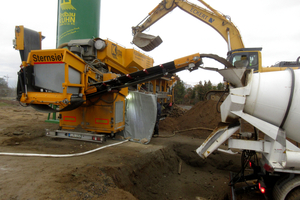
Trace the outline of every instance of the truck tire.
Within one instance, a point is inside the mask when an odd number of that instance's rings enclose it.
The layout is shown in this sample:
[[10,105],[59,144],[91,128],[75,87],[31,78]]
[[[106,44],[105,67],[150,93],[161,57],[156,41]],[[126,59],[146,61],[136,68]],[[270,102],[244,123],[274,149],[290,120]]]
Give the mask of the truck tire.
[[275,200],[296,200],[296,199],[300,200],[300,176],[295,176],[295,177],[288,181],[282,185],[282,184],[284,181],[284,179],[280,179],[275,185],[273,189],[273,196]]
[[300,187],[298,187],[294,189],[287,195],[286,199],[289,200],[300,200]]

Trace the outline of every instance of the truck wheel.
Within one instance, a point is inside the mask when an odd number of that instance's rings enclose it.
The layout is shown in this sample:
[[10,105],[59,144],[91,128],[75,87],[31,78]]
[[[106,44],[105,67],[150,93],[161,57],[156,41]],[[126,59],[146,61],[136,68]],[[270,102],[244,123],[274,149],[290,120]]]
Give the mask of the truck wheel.
[[[273,189],[273,196],[275,200],[300,200],[300,176],[296,176],[290,180],[285,182],[286,179],[280,179],[275,185]],[[282,184],[283,183],[285,184]]]
[[287,195],[286,200],[300,200],[300,188],[299,187],[294,189]]

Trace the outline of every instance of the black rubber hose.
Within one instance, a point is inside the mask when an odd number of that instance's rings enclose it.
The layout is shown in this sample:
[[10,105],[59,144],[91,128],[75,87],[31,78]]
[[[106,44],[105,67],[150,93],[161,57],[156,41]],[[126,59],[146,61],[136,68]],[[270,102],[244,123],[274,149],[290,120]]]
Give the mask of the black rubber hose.
[[281,124],[280,127],[282,129],[285,123],[287,117],[289,113],[290,109],[293,99],[294,92],[295,82],[295,77],[294,70],[292,68],[288,68],[286,69],[290,70],[292,78],[291,89],[289,100],[285,114]]

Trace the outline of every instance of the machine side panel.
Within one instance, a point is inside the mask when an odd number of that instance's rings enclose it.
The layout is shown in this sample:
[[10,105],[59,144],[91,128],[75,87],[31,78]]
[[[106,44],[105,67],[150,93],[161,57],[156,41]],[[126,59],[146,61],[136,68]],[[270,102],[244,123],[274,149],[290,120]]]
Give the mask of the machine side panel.
[[[48,90],[61,93],[63,92],[63,87],[62,85],[65,81],[65,65],[64,63],[60,63],[58,64],[36,64],[34,67],[34,76],[35,86]],[[80,73],[76,70],[70,67],[69,68],[68,70],[69,74],[69,82],[72,83],[76,84],[80,84]],[[77,94],[79,93],[79,88],[77,87],[69,87],[68,89],[68,93]]]

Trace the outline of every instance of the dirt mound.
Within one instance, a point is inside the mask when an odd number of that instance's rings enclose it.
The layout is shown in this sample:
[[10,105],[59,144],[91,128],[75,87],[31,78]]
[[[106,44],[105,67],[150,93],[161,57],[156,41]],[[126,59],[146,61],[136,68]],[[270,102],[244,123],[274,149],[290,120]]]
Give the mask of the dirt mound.
[[214,129],[220,121],[221,120],[220,115],[221,114],[217,112],[216,105],[217,107],[217,102],[212,100],[207,100],[209,101],[201,101],[199,102],[189,110],[184,112],[184,114],[180,116],[176,117],[177,115],[173,115],[174,117],[169,116],[164,120],[160,122],[160,131],[173,132],[173,131],[182,130],[199,127],[203,127],[207,128]]
[[186,109],[182,108],[179,106],[175,104],[175,106],[174,104],[172,110],[169,110],[168,113],[168,117],[179,117],[185,114],[187,111]]
[[165,120],[160,121],[159,126],[159,131],[162,132],[172,132],[178,130],[179,130],[178,122],[177,118],[172,117],[168,117],[164,119]]
[[197,127],[203,127],[210,128],[214,129],[220,121],[221,120],[220,115],[221,114],[217,112],[216,105],[217,107],[217,102],[212,100],[207,100],[209,101],[201,101],[199,102],[184,114],[184,115],[177,118],[179,128],[181,129],[185,129]]

